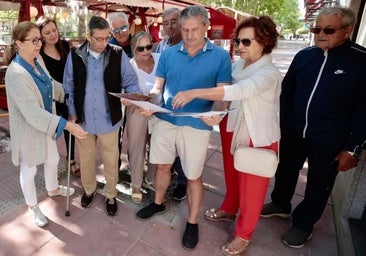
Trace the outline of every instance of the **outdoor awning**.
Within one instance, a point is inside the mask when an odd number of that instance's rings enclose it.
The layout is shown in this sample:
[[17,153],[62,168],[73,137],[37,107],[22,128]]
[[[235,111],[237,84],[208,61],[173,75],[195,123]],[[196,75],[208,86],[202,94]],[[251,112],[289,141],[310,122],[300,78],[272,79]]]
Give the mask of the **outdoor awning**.
[[325,7],[332,6],[330,5],[335,4],[339,1],[335,0],[304,0],[304,6],[306,10],[305,15],[305,22],[310,22],[314,21],[320,10],[324,8]]
[[[159,17],[165,9],[175,7],[182,9],[188,6],[201,3],[190,0],[85,0],[83,1],[75,1],[84,3],[88,9],[107,13],[119,11],[122,11],[130,15],[130,23],[137,17],[141,18],[143,25],[146,25],[146,17]],[[38,9],[38,13],[37,17],[43,15],[43,5],[66,7],[69,1],[63,0],[0,0],[0,3],[4,3],[7,8],[17,8],[20,12],[19,20],[30,20],[30,7],[32,6]],[[215,34],[222,39],[229,39],[236,26],[236,19],[233,18],[223,13],[209,7],[205,6],[210,13],[211,28],[219,28],[221,34]],[[213,36],[211,31],[208,32],[209,37]],[[18,6],[14,7],[13,2],[17,2]]]

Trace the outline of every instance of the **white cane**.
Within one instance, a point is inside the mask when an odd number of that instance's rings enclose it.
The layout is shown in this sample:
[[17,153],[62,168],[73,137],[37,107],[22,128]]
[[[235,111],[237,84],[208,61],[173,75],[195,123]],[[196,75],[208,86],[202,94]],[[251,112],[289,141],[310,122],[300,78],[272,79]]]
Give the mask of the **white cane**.
[[69,134],[68,151],[68,158],[67,175],[67,192],[66,209],[65,216],[69,217],[70,215],[69,206],[70,188],[70,179],[71,161],[71,138],[72,134],[70,132]]

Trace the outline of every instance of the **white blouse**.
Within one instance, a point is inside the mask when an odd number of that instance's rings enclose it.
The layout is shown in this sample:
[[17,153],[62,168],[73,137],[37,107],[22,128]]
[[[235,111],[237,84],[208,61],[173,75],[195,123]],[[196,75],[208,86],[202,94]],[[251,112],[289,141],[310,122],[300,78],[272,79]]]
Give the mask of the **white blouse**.
[[[255,62],[243,69],[246,60],[240,59],[233,64],[232,69],[233,85],[223,87],[225,92],[223,100],[228,101],[232,101],[230,108],[235,108],[238,110],[229,112],[227,128],[227,131],[233,131],[240,121],[245,122],[245,127],[247,133],[242,142],[248,145],[250,139],[252,140],[254,147],[268,146],[280,139],[279,116],[279,99],[282,77],[277,68],[273,65],[271,56],[267,54]],[[240,117],[241,107],[244,113],[244,120]]]

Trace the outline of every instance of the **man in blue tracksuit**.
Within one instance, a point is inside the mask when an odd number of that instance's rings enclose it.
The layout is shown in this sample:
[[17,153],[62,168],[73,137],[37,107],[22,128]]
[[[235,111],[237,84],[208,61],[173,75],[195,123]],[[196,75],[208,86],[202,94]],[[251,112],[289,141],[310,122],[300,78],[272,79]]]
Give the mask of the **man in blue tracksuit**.
[[276,174],[275,186],[271,196],[272,202],[263,206],[261,217],[277,216],[284,217],[291,217],[291,204],[300,171],[307,158],[308,164],[307,184],[304,198],[292,213],[292,228],[282,236],[282,242],[293,248],[301,248],[307,240],[311,238],[314,224],[319,220],[325,208],[338,171],[347,171],[356,165],[362,146],[366,138],[366,49],[348,40],[355,25],[355,15],[349,8],[331,7],[320,11],[316,21],[316,26],[311,28],[316,46],[307,48],[299,52],[295,57],[283,81],[280,102],[281,139],[280,144],[280,161]]

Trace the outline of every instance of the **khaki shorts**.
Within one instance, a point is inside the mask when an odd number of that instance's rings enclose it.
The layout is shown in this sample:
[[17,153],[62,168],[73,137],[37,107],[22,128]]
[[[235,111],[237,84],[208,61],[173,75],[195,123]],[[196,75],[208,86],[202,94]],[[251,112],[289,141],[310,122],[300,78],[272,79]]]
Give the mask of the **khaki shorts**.
[[186,177],[191,180],[199,178],[202,174],[204,164],[211,132],[206,130],[201,130],[186,126],[178,126],[154,117],[149,121],[152,129],[150,155],[150,163],[155,164],[173,164],[174,161],[177,155],[180,157],[183,170]]

